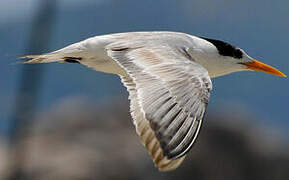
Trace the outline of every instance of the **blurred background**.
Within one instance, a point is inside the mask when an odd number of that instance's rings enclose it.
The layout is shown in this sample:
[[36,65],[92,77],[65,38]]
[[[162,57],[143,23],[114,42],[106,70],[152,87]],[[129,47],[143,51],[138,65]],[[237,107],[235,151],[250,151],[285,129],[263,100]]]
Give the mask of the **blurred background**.
[[0,3],[0,100],[0,179],[14,180],[21,179],[88,179],[177,179],[289,179],[289,117],[289,86],[288,79],[256,72],[237,73],[213,79],[214,88],[199,138],[184,162],[177,170],[167,173],[160,173],[154,168],[149,156],[138,139],[129,114],[129,104],[126,90],[122,85],[117,76],[94,71],[78,64],[70,64],[20,65],[18,55],[35,54],[52,51],[92,36],[116,32],[162,30],[177,31],[226,41],[242,48],[251,56],[273,66],[288,75],[289,71],[288,35],[289,29],[289,0],[228,1],[224,0],[149,0],[143,1],[121,0],[2,0]]

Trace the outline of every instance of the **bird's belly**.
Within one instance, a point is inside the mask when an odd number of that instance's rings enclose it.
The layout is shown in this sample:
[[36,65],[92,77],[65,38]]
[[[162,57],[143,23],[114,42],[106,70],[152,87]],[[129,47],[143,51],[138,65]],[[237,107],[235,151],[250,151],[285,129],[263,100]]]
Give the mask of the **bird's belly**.
[[122,75],[126,75],[126,73],[114,60],[107,56],[103,56],[101,57],[94,57],[83,59],[80,63],[94,69],[94,70],[103,72],[108,73]]

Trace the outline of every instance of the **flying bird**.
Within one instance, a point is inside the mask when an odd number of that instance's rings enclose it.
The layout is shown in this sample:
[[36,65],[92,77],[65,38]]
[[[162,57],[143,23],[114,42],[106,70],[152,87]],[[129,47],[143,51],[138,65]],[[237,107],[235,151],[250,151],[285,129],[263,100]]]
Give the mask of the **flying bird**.
[[168,171],[176,169],[182,162],[195,141],[200,130],[203,118],[209,99],[212,88],[211,78],[220,76],[239,71],[255,70],[279,76],[286,77],[286,75],[274,68],[252,58],[248,55],[240,48],[232,45],[223,41],[200,37],[178,32],[154,31],[152,32],[129,32],[95,36],[52,52],[39,55],[32,55],[22,56],[30,59],[22,63],[25,64],[60,62],[79,63],[94,69],[95,70],[119,75],[122,82],[129,92],[130,108],[131,115],[137,132],[143,144],[149,153],[156,167],[161,171]]

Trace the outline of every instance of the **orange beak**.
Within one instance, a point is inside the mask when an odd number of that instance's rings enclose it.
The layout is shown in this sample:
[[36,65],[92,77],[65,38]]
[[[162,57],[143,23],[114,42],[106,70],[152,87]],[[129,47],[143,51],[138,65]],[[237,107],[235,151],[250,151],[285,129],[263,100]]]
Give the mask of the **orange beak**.
[[251,61],[253,62],[245,62],[239,63],[246,66],[247,66],[248,69],[257,71],[264,72],[266,73],[275,75],[283,77],[288,77],[285,74],[274,68],[259,61],[255,60]]

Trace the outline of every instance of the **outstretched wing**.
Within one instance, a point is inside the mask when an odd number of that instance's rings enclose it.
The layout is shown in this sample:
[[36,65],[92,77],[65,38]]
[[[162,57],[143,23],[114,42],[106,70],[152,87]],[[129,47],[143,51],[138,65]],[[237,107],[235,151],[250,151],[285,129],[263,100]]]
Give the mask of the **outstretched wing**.
[[122,78],[123,82],[129,91],[131,103],[131,112],[137,132],[153,159],[156,166],[161,170],[171,170],[177,168],[183,160],[185,155],[191,147],[197,137],[209,98],[212,84],[207,71],[201,66],[193,60],[184,48],[169,47],[165,43],[151,44],[148,46],[141,46],[137,43],[118,42],[108,45],[106,48],[108,55],[113,59],[127,72],[128,76]]

